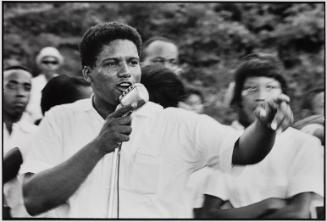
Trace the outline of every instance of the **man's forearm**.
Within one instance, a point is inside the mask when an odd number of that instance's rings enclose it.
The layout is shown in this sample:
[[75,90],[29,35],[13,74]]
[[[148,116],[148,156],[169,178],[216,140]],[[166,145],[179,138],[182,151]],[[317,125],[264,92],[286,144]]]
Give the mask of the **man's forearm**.
[[34,215],[42,213],[66,202],[71,195],[75,192],[91,171],[97,163],[104,155],[97,147],[96,142],[92,141],[70,158],[61,164],[57,166],[34,175],[26,180],[23,187],[24,200],[27,211],[32,215]]
[[219,219],[253,219],[257,218],[263,214],[264,214],[266,210],[266,206],[262,202],[258,202],[258,203],[253,204],[243,207],[238,208],[222,209],[215,209],[208,211],[204,214],[202,215],[206,218]]
[[270,214],[266,215],[261,218],[268,219],[305,219],[310,218],[310,205],[312,197],[312,193],[308,192],[304,192],[296,195],[291,198],[290,199],[288,205],[283,208],[281,208],[277,210]]
[[269,128],[263,124],[258,120],[257,120],[249,126],[244,132],[240,138],[238,145],[235,146],[233,153],[233,161],[232,159],[233,164],[243,165],[248,164],[253,164],[258,162],[262,160],[270,151],[274,144],[276,134],[275,131]]

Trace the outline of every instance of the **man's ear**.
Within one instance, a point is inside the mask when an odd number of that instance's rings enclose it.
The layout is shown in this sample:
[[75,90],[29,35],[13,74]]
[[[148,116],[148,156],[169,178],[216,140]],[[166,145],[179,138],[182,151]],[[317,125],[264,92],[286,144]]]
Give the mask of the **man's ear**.
[[90,83],[91,83],[91,77],[90,76],[91,72],[91,68],[88,66],[84,66],[82,70],[83,76],[86,81]]

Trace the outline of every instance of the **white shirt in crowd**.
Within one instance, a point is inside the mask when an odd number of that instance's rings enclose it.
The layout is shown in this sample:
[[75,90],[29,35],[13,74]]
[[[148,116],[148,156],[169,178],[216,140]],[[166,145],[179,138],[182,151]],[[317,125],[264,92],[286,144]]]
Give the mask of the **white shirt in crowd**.
[[[41,93],[43,89],[47,83],[48,82],[44,74],[39,74],[39,75],[33,78],[32,80],[32,84],[30,100],[26,108],[26,113],[29,114],[25,116],[26,120],[32,123],[33,123],[37,120],[42,118],[43,117],[41,109],[41,98],[42,94]],[[58,74],[53,75],[57,77]]]
[[[4,122],[3,125],[3,155],[5,156],[8,151],[13,148],[18,147],[22,155],[24,159],[24,157],[28,151],[28,147],[25,146],[31,138],[33,134],[37,128],[36,126],[28,122],[22,120],[18,122],[13,124],[12,128],[12,132],[10,135]],[[19,174],[17,177],[9,181],[4,185],[3,190],[6,204],[11,208],[10,211],[12,217],[29,217],[29,215],[26,211],[23,203],[22,190],[22,179]]]
[[[122,145],[121,153],[119,181],[119,202],[120,218],[192,218],[192,197],[186,185],[190,175],[195,171],[207,165],[215,166],[223,170],[230,170],[231,166],[233,147],[240,134],[229,127],[220,124],[208,116],[195,114],[191,112],[174,108],[165,109],[154,103],[149,102],[132,114],[132,130],[130,140]],[[37,135],[30,145],[31,150],[22,167],[21,173],[37,173],[57,165],[69,158],[98,135],[104,123],[104,119],[99,115],[92,105],[91,99],[84,99],[74,103],[55,107],[47,113],[41,124]],[[113,153],[105,155],[98,163],[78,189],[69,199],[67,203],[55,209],[55,217],[78,218],[107,218],[112,159]]]
[[228,174],[218,170],[213,171],[208,180],[204,193],[218,197],[224,200],[229,200],[235,208],[243,207],[271,197],[282,198],[286,198],[291,197],[302,192],[313,192],[322,196],[324,195],[324,175],[323,150],[318,139],[292,128],[288,128],[285,132],[277,135],[275,144],[270,153],[260,162],[254,165],[240,166],[235,166]]

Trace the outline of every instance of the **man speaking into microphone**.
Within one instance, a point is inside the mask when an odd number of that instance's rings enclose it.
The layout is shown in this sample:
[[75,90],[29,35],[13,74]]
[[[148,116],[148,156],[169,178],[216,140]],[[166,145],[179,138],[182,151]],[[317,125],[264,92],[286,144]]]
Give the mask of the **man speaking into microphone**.
[[84,35],[81,42],[80,49],[83,75],[91,84],[94,94],[91,98],[78,101],[74,103],[55,107],[46,114],[35,137],[29,147],[30,153],[24,157],[24,164],[20,172],[26,174],[23,188],[24,202],[27,210],[32,216],[49,211],[49,217],[64,218],[106,218],[109,210],[109,193],[114,149],[122,143],[120,154],[118,197],[114,204],[116,218],[137,218],[192,218],[192,196],[185,187],[190,175],[195,171],[208,165],[227,171],[235,164],[252,164],[261,161],[269,152],[274,142],[275,130],[270,127],[273,120],[282,129],[287,128],[292,121],[292,114],[287,103],[289,98],[282,96],[273,98],[266,102],[264,111],[258,112],[256,121],[246,129],[242,135],[232,129],[217,122],[210,117],[175,108],[163,109],[160,105],[148,102],[130,115],[125,115],[134,109],[130,104],[115,111],[121,94],[133,84],[140,82],[141,74],[139,58],[141,47],[141,37],[135,29],[125,24],[110,22],[91,27]]

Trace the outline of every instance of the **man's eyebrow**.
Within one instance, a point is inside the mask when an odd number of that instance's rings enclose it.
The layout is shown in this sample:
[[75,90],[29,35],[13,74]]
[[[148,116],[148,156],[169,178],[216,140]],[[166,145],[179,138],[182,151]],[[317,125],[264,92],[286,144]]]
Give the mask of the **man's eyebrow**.
[[8,83],[13,83],[17,84],[20,83],[16,80],[9,80]]

